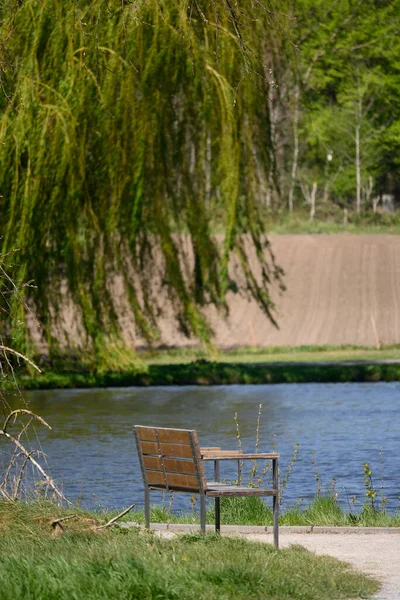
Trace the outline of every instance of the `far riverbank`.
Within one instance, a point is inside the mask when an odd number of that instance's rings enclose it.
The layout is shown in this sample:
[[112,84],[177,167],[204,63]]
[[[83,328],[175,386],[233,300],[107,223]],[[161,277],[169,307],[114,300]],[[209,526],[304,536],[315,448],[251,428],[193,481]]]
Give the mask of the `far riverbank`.
[[213,385],[299,383],[391,382],[400,380],[400,361],[376,361],[372,362],[352,361],[310,363],[303,362],[229,363],[200,359],[189,363],[167,364],[149,364],[144,372],[116,372],[100,373],[68,372],[62,373],[47,371],[37,375],[20,375],[17,380],[20,387],[27,390],[43,389],[87,388],[104,387],[147,386]]

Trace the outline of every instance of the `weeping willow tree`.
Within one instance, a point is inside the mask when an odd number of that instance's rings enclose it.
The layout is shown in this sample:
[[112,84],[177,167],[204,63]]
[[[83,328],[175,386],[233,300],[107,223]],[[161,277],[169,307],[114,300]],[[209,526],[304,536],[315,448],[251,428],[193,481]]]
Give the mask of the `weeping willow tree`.
[[[118,339],[120,332],[110,280],[119,273],[140,335],[150,342],[157,337],[158,308],[152,287],[153,271],[157,264],[181,329],[208,344],[211,334],[203,309],[210,303],[224,310],[227,290],[239,285],[254,297],[273,322],[275,316],[269,292],[271,280],[281,275],[265,238],[261,213],[263,198],[261,181],[270,181],[273,170],[268,108],[269,76],[263,60],[276,18],[261,3],[243,2],[241,8],[227,0],[153,0],[112,2],[83,0],[27,0],[17,3],[11,0],[1,4],[0,184],[1,204],[0,241],[10,275],[16,282],[34,281],[37,288],[23,287],[28,306],[32,296],[36,313],[51,348],[56,344],[51,330],[59,315],[65,288],[79,310],[87,341],[96,350],[104,346],[105,339]],[[235,255],[243,276],[236,282],[228,266]],[[21,323],[26,324],[26,304],[20,302],[13,308]],[[18,343],[22,349],[29,343],[29,328],[22,326]],[[249,242],[258,256],[257,273],[249,265]],[[18,249],[12,261],[9,254]]]

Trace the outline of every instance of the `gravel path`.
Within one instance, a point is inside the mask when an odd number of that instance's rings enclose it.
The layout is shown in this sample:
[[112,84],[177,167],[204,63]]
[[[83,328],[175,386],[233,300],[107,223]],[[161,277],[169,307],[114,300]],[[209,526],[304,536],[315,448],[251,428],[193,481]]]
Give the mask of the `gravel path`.
[[[400,535],[396,535],[384,533],[374,534],[303,534],[283,533],[280,537],[280,544],[282,548],[286,547],[292,544],[299,544],[318,554],[327,554],[350,563],[356,568],[382,581],[382,587],[375,600],[400,600]],[[252,540],[272,542],[272,535],[247,534],[245,538]]]

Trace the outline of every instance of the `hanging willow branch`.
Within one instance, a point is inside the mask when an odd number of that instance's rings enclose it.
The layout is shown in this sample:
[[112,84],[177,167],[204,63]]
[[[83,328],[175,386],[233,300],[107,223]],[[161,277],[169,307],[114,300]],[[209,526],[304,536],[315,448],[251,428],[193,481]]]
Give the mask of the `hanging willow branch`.
[[[15,280],[33,279],[38,287],[34,296],[36,313],[51,344],[53,323],[61,324],[62,289],[66,288],[80,315],[87,338],[97,350],[104,346],[104,338],[121,335],[111,282],[113,276],[121,277],[139,334],[150,342],[157,337],[157,321],[161,307],[153,289],[157,277],[171,300],[181,330],[208,343],[212,333],[203,312],[209,302],[224,309],[226,292],[233,287],[229,264],[237,250],[246,264],[243,288],[249,290],[271,318],[273,308],[266,281],[281,278],[263,233],[262,194],[254,184],[263,168],[266,182],[272,169],[268,103],[269,83],[262,76],[255,86],[253,78],[261,63],[271,25],[271,15],[261,3],[243,2],[241,8],[226,0],[121,2],[113,5],[96,0],[69,3],[62,0],[25,1],[17,4],[10,0],[0,8],[3,30],[8,32],[6,52],[14,61],[3,62],[0,71],[6,94],[0,95],[0,196],[0,237],[4,254],[17,247],[21,249],[9,275]],[[264,245],[266,252],[257,253],[262,268],[269,276],[258,282],[239,246],[242,234]],[[26,317],[23,303],[11,307],[23,322]],[[224,244],[217,243],[215,231],[223,233]],[[24,287],[25,300],[33,293]]]

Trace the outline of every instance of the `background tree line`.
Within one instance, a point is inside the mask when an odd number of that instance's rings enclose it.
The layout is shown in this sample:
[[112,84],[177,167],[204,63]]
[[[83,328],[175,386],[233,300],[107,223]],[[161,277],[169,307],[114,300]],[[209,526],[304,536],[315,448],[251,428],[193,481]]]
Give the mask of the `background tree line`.
[[[271,68],[278,85],[271,101],[270,113],[275,137],[274,141],[277,171],[280,175],[280,189],[289,210],[303,199],[311,203],[317,200],[355,209],[358,213],[362,209],[373,210],[373,198],[383,193],[399,194],[399,78],[398,63],[399,41],[399,3],[395,1],[384,2],[366,1],[350,2],[338,0],[327,5],[323,1],[303,1],[290,3],[289,35],[284,37],[284,48],[280,39],[271,52]],[[290,52],[290,44],[295,45],[296,51]]]
[[[172,298],[180,329],[207,342],[212,335],[202,310],[210,302],[224,310],[226,291],[241,288],[255,298],[273,321],[274,307],[269,294],[271,282],[282,278],[265,237],[265,215],[268,210],[290,210],[305,203],[319,203],[366,208],[379,191],[392,192],[398,188],[398,150],[400,135],[398,41],[400,0],[333,1],[306,0],[265,3],[249,0],[240,4],[226,0],[160,0],[109,2],[103,0],[64,2],[60,0],[5,0],[0,7],[1,36],[0,153],[0,235],[3,261],[13,281],[35,281],[34,306],[51,349],[57,346],[51,325],[57,321],[66,294],[78,308],[87,340],[98,354],[121,332],[110,282],[115,275],[121,277],[139,333],[150,342],[157,338],[157,317],[162,309],[151,290],[156,270]],[[30,344],[25,304],[19,299],[14,308],[15,319],[8,327],[18,346],[25,349]],[[250,246],[258,258],[258,276],[248,260]],[[240,268],[240,278],[227,269],[233,255]],[[32,292],[28,285],[21,292],[30,304]],[[189,240],[189,252],[181,240]]]

